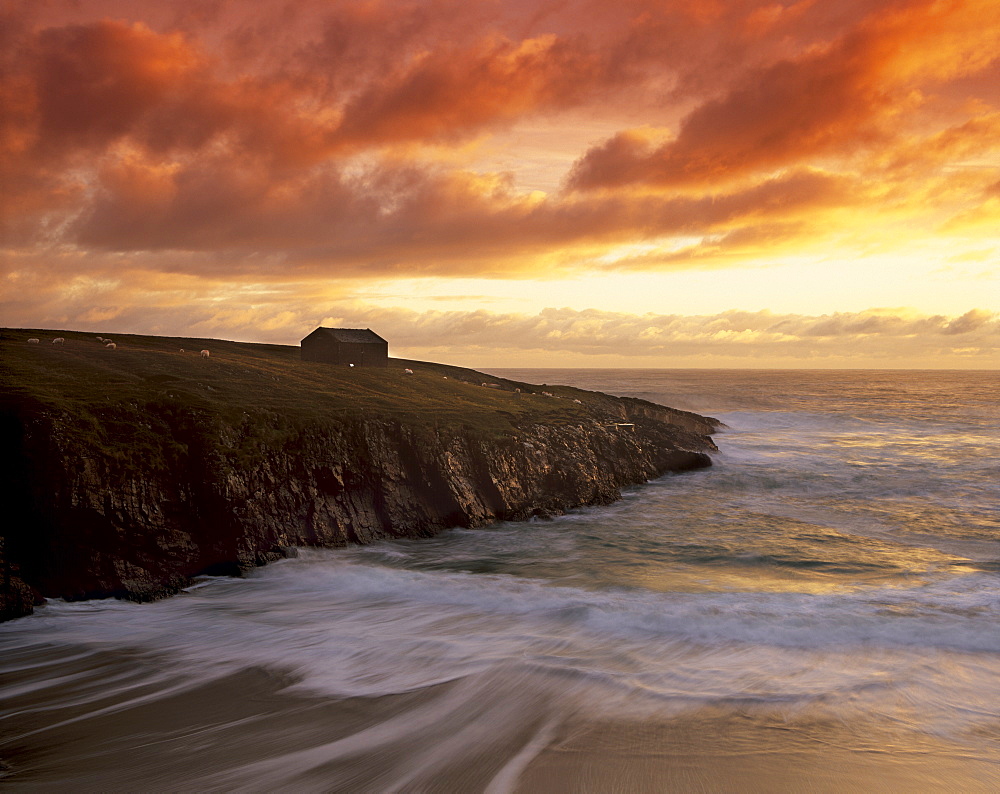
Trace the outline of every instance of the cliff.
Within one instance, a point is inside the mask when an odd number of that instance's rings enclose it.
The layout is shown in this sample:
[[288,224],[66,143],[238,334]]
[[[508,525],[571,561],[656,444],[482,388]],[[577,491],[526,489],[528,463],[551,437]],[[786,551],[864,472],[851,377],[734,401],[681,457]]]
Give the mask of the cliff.
[[[41,597],[154,599],[175,592],[198,573],[236,574],[309,545],[336,546],[388,538],[428,536],[446,528],[557,514],[577,505],[608,503],[620,497],[620,488],[666,473],[709,465],[717,421],[645,402],[563,387],[531,387],[460,368],[391,359],[389,370],[348,369],[299,361],[297,348],[163,337],[116,337],[116,350],[105,349],[90,333],[6,331],[0,341],[0,447],[7,476],[0,487],[7,520],[0,543],[0,617],[25,615]],[[47,342],[56,335],[67,339],[62,346]],[[191,351],[211,349],[209,359]],[[27,345],[29,335],[43,343]]]

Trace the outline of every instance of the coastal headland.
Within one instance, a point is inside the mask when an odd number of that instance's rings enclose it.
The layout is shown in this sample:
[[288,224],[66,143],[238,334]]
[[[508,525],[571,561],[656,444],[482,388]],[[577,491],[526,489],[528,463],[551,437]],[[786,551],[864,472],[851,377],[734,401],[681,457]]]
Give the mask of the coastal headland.
[[298,546],[334,547],[389,538],[430,536],[444,529],[556,515],[576,506],[611,503],[622,489],[669,472],[709,466],[717,420],[639,400],[560,386],[520,384],[469,369],[393,358],[386,369],[349,368],[301,361],[298,347],[198,339],[5,328],[0,339],[0,453],[3,457],[2,502],[5,515],[0,541],[0,620],[26,615],[45,597],[74,600],[104,597],[151,600],[175,593],[198,574],[237,574],[293,553]]

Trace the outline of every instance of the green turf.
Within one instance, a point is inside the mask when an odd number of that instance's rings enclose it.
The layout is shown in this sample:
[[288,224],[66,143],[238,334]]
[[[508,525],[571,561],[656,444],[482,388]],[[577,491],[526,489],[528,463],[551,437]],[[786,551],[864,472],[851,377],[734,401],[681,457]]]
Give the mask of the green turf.
[[[205,412],[235,423],[250,415],[270,415],[273,427],[360,417],[386,419],[417,426],[459,425],[486,435],[502,434],[526,424],[577,424],[599,420],[608,397],[565,387],[543,387],[565,399],[542,396],[540,387],[530,387],[457,367],[391,358],[387,369],[336,366],[299,360],[299,347],[192,338],[111,334],[117,349],[107,349],[93,332],[4,329],[0,338],[0,377],[4,403],[27,410],[69,415],[82,422],[95,422],[107,438],[113,406],[156,406],[157,412],[176,410]],[[504,390],[481,387],[483,382],[503,384]],[[66,343],[54,346],[51,339],[62,336]],[[207,359],[198,354],[203,348],[211,352]],[[39,338],[40,344],[27,344],[28,338]],[[516,395],[514,386],[525,389]]]

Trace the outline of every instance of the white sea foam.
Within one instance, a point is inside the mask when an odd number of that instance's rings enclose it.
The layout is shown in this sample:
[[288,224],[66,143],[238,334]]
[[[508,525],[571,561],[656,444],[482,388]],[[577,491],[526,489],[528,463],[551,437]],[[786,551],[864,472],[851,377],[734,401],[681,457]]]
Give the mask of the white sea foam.
[[559,674],[564,694],[599,709],[672,711],[710,702],[742,702],[788,709],[826,701],[830,710],[888,709],[898,697],[921,702],[930,722],[953,721],[961,709],[974,716],[991,697],[1000,703],[1000,634],[1000,601],[984,577],[972,575],[922,587],[919,601],[898,587],[845,594],[760,593],[668,594],[629,590],[593,591],[512,576],[409,570],[364,562],[361,552],[315,552],[266,568],[245,581],[213,584],[153,606],[118,603],[49,605],[40,615],[0,631],[0,641],[47,626],[50,639],[107,650],[131,649],[174,662],[172,674],[195,671],[199,680],[252,665],[294,670],[308,689],[336,696],[381,695],[421,688],[516,665],[526,674]]

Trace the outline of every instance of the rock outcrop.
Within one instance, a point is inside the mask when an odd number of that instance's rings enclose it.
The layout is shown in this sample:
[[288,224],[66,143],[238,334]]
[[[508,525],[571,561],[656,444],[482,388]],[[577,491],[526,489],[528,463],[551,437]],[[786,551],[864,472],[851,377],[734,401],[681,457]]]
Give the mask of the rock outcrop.
[[70,408],[39,407],[30,400],[8,401],[0,413],[0,431],[5,469],[13,473],[1,485],[7,528],[0,550],[0,619],[26,614],[41,597],[155,599],[175,592],[199,573],[236,574],[293,552],[296,546],[339,546],[388,538],[429,536],[448,527],[478,527],[495,521],[554,515],[576,506],[610,503],[620,497],[620,489],[664,473],[708,466],[716,421],[639,401],[595,395],[589,414],[558,423],[521,421],[501,431],[455,423],[408,422],[384,415],[357,415],[295,421],[271,410],[228,412],[178,400],[153,403],[126,401],[81,415]]

